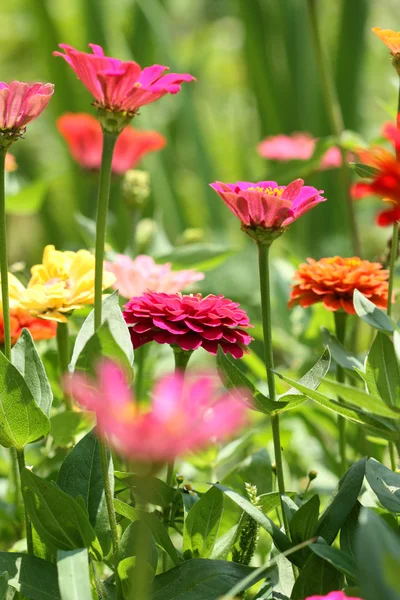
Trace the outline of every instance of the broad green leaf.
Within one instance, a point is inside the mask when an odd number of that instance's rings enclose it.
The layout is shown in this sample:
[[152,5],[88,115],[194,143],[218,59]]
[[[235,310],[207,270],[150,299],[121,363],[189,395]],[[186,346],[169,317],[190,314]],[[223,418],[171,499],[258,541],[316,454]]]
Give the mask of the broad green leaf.
[[[319,359],[299,381],[299,384],[311,390],[317,390],[319,386],[324,378],[330,367],[331,359],[329,348],[326,348]],[[303,398],[303,402],[307,399],[307,395],[302,394],[297,388],[293,387],[279,397],[279,401],[283,402],[284,400],[288,401],[289,407],[294,407],[298,405],[296,402],[296,396]],[[276,374],[280,377],[279,373]]]
[[319,557],[315,555],[311,555],[306,564],[301,570],[299,576],[296,581],[292,591],[291,600],[301,600],[313,596],[324,596],[330,592],[341,589],[343,581],[343,577],[336,568]]
[[[105,298],[102,305],[102,324],[108,324],[108,328],[111,335],[117,345],[125,356],[126,360],[129,365],[133,365],[133,349],[128,329],[122,315],[118,300],[118,292],[116,291]],[[76,339],[69,368],[72,373],[76,368],[79,357],[87,344],[93,336],[94,330],[94,311],[91,311],[82,326]]]
[[9,589],[9,576],[8,572],[4,572],[0,577],[0,599],[3,600],[7,600],[6,594],[8,589]]
[[102,556],[102,550],[93,528],[90,523],[88,515],[79,502],[54,485],[35,475],[26,468],[21,476],[23,494],[26,508],[34,526],[42,538],[57,548],[64,550],[71,550],[85,547],[89,548],[95,559],[100,560]]
[[258,495],[267,493],[272,490],[272,470],[270,457],[266,449],[262,448],[244,459],[237,467],[237,473],[244,483],[249,483],[256,486]]
[[[280,492],[268,492],[270,493],[261,494],[259,497],[259,504],[261,507],[264,514],[266,514],[270,512],[276,508],[280,506]],[[286,495],[289,497],[293,497],[295,494],[295,492],[285,491]]]
[[21,450],[25,445],[38,439],[47,434],[50,428],[50,422],[48,418],[37,405],[28,386],[18,369],[8,361],[4,355],[0,352],[0,444],[7,448],[13,446]]
[[365,369],[368,380],[373,382],[372,388],[368,386],[370,394],[379,395],[388,405],[400,407],[400,370],[393,343],[388,336],[379,331],[378,332],[367,356]]
[[368,482],[383,506],[392,512],[400,513],[400,474],[392,471],[377,461],[373,458],[371,458],[367,461],[365,474]]
[[106,358],[118,363],[125,368],[126,373],[132,374],[132,363],[128,362],[126,355],[114,337],[110,329],[109,321],[101,325],[88,341],[81,352],[75,366],[75,370],[83,372],[93,376],[96,372],[96,366],[100,360]]
[[58,584],[56,566],[51,563],[38,558],[19,553],[9,552],[0,552],[0,573],[7,572],[9,577],[8,584],[22,594],[32,600],[61,600]]
[[354,308],[358,316],[368,324],[373,327],[381,331],[390,333],[394,331],[394,324],[384,311],[380,309],[367,298],[358,290],[355,289],[353,299]]
[[169,262],[173,264],[174,268],[179,269],[195,268],[201,271],[211,270],[215,268],[223,262],[232,254],[232,250],[224,246],[207,243],[198,243],[175,247],[171,253],[161,255],[156,257],[156,262],[162,263]]
[[[89,521],[96,532],[103,549],[105,555],[107,555],[111,544],[110,528],[105,496],[100,454],[100,448],[98,439],[93,430],[82,438],[67,456],[61,466],[57,479],[57,485],[65,492],[74,498],[82,498],[89,517]],[[114,483],[113,463],[110,453],[107,451],[109,468],[108,470],[113,495]]]
[[223,493],[216,487],[211,487],[190,510],[186,517],[184,525],[183,539],[184,557],[188,555],[192,558],[208,558],[211,556],[218,533],[223,511]]
[[[229,592],[231,588],[255,570],[250,567],[226,561],[205,559],[194,559],[185,562],[166,572],[155,577],[153,584],[152,600],[217,600],[224,594]],[[254,577],[252,584],[265,577],[265,573]]]
[[53,438],[54,447],[64,447],[70,445],[74,440],[76,435],[89,428],[94,425],[94,418],[92,413],[80,411],[81,412],[63,411],[52,416],[50,420],[51,427],[50,429],[50,433]]
[[400,414],[387,405],[380,397],[376,397],[358,388],[342,383],[337,382],[329,379],[325,379],[324,384],[329,390],[339,396],[341,400],[362,409],[375,415],[390,418],[399,418]]
[[324,345],[328,346],[332,356],[336,363],[337,363],[344,368],[351,370],[355,367],[362,369],[363,367],[362,363],[356,358],[356,356],[346,349],[342,343],[327,329],[325,327],[321,327],[322,337]]
[[362,163],[350,162],[349,165],[354,169],[357,174],[358,175],[363,178],[371,178],[375,177],[375,175],[379,173],[378,169]]
[[128,557],[133,557],[139,555],[137,554],[146,552],[147,558],[147,562],[151,565],[154,572],[157,570],[158,552],[152,536],[148,527],[141,521],[137,520],[130,523],[122,535],[119,546],[119,560],[122,560]]
[[53,395],[47,375],[40,357],[36,349],[32,336],[28,329],[23,329],[22,334],[12,349],[12,364],[16,367],[23,377],[37,405],[47,417],[50,417],[50,411],[53,400]]
[[240,526],[241,525],[237,524],[232,527],[222,536],[216,540],[212,553],[210,558],[214,559],[218,559],[225,560],[231,550],[233,546],[236,542],[240,531]]
[[15,195],[8,195],[6,198],[6,213],[10,215],[25,216],[34,214],[39,211],[49,187],[49,181],[41,179],[37,181],[35,181],[24,187]]
[[172,503],[177,494],[177,490],[160,479],[154,477],[148,476],[143,477],[129,472],[115,471],[114,475],[116,479],[117,489],[131,489],[136,494],[146,503],[164,507]]
[[358,501],[353,508],[345,522],[342,526],[340,533],[340,549],[350,556],[355,560],[355,550],[356,534],[361,506],[361,505]]
[[138,510],[115,498],[114,503],[115,510],[118,514],[126,518],[132,522],[139,520],[143,521],[152,533],[155,543],[168,554],[175,565],[180,564],[182,559],[172,543],[166,528],[160,520],[154,513],[150,513]]
[[360,492],[364,477],[366,465],[366,459],[362,458],[351,466],[341,479],[328,505],[319,520],[316,534],[324,539],[329,545],[332,544],[341,528],[347,519],[357,502],[358,496]]
[[358,579],[361,590],[361,596],[367,600],[400,600],[400,582],[399,578],[400,566],[400,542],[397,534],[390,529],[383,520],[370,510],[363,508],[360,515],[356,546],[357,554]]
[[313,496],[296,511],[293,516],[290,523],[290,529],[293,543],[297,544],[310,539],[315,535],[316,528],[318,523],[320,502],[318,494]]
[[87,548],[68,551],[59,550],[57,553],[57,562],[58,578],[61,600],[92,600],[92,595],[89,570],[89,560]]
[[318,556],[329,563],[339,571],[354,581],[357,577],[356,563],[353,558],[337,548],[324,544],[317,543],[310,545],[310,549]]

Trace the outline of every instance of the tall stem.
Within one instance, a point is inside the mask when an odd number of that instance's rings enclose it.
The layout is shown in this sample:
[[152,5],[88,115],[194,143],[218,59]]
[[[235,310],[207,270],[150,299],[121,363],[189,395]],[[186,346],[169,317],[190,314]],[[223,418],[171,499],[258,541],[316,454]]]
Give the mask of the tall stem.
[[8,279],[7,237],[6,224],[5,201],[5,166],[6,148],[0,146],[0,267],[1,285],[2,307],[4,330],[4,354],[7,359],[11,361],[11,338],[10,317],[9,302]]
[[[261,297],[261,304],[265,362],[270,401],[276,401],[276,396],[275,377],[273,372],[274,366],[272,339],[271,308],[270,287],[269,258],[269,252],[270,246],[258,243],[259,274]],[[282,519],[286,535],[290,537],[290,532],[288,520],[283,499],[285,492],[280,435],[279,414],[275,414],[271,416],[271,421],[275,458],[277,480],[281,503]]]
[[[335,86],[331,69],[323,48],[318,24],[317,9],[317,0],[308,0],[308,9],[313,40],[316,61],[324,99],[325,109],[328,115],[332,131],[338,139],[340,138],[345,128],[342,111]],[[350,176],[349,169],[346,163],[346,152],[341,148],[342,158],[341,175],[343,190],[345,196],[352,243],[352,249],[355,254],[360,255],[360,243],[356,223],[353,200],[350,194]]]
[[[28,554],[33,555],[33,546],[32,527],[31,522],[29,517],[25,505],[25,518],[26,528],[27,548]],[[17,457],[19,470],[20,481],[22,477],[22,473],[25,468],[24,449],[20,450],[16,450]],[[21,487],[22,489],[22,482]]]
[[95,331],[101,324],[103,280],[104,256],[108,209],[110,189],[112,160],[115,144],[117,140],[117,134],[107,132],[103,130],[103,142],[102,157],[99,182],[96,227],[95,263],[95,291],[94,314],[94,321]]
[[[63,323],[59,322],[57,326],[57,344],[60,370],[62,378],[69,373],[69,368],[68,370],[70,356],[69,355],[69,335],[68,324],[67,322]],[[73,410],[73,404],[71,399],[69,395],[64,391],[64,400],[65,408],[68,412]]]
[[[337,419],[339,435],[339,453],[341,469],[341,476],[347,471],[347,465],[346,448],[347,444],[346,433],[346,419],[339,414]],[[347,314],[343,311],[337,311],[334,313],[336,336],[339,342],[344,345],[346,328]],[[337,363],[336,374],[336,378],[339,383],[345,383],[345,373],[343,368]]]

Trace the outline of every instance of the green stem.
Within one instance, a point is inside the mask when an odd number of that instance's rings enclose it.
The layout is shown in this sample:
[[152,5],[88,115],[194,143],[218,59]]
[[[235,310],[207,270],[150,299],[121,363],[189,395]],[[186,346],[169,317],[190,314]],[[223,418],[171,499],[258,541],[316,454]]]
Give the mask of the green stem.
[[[59,362],[61,376],[64,377],[69,373],[69,336],[68,322],[61,323],[60,321],[57,326],[57,343]],[[73,410],[73,404],[70,396],[64,391],[64,400],[65,408],[68,412]]]
[[[346,434],[346,419],[339,414],[337,419],[339,435],[339,453],[341,469],[341,476],[347,471],[347,464],[346,449],[347,445]],[[336,336],[339,342],[344,345],[346,328],[347,314],[343,311],[337,311],[334,313]],[[343,368],[337,363],[336,372],[336,378],[339,383],[345,383],[345,373]]]
[[100,327],[101,323],[102,303],[103,281],[104,256],[107,222],[108,208],[110,189],[112,160],[114,148],[117,140],[117,134],[107,132],[103,130],[103,145],[98,194],[96,229],[95,260],[95,290],[94,313],[94,326],[96,331]]
[[[26,528],[27,548],[28,554],[34,555],[33,548],[32,525],[25,506],[25,520]],[[17,458],[18,462],[19,472],[21,483],[21,490],[22,488],[22,473],[25,467],[24,449],[20,450],[16,449]]]
[[[264,343],[265,364],[269,393],[269,398],[273,401],[277,401],[275,383],[272,338],[271,308],[270,287],[269,258],[269,246],[258,243],[259,275],[260,283],[262,319]],[[290,538],[290,531],[283,498],[285,494],[285,488],[283,470],[281,442],[280,438],[279,415],[275,414],[271,416],[271,424],[272,428],[277,480],[280,496],[282,515],[282,519],[286,535]]]
[[145,368],[146,359],[148,354],[149,344],[145,344],[135,350],[135,363],[136,367],[135,382],[135,391],[136,401],[139,402],[142,400],[144,384]]
[[9,361],[11,361],[11,337],[10,318],[9,301],[8,278],[7,238],[5,204],[5,166],[6,148],[0,146],[0,267],[1,285],[2,307],[4,330],[4,354]]
[[[334,82],[334,80],[330,66],[323,49],[318,23],[317,10],[317,0],[308,0],[308,10],[316,60],[319,77],[321,83],[325,107],[330,123],[332,131],[337,138],[340,139],[345,129],[343,115]],[[350,194],[350,176],[349,169],[346,163],[346,151],[341,149],[342,156],[341,175],[343,189],[345,197],[352,242],[352,249],[355,254],[360,255],[360,244],[355,215],[353,199]]]
[[121,583],[118,571],[118,558],[119,540],[117,523],[111,486],[109,471],[109,462],[107,454],[107,447],[104,441],[99,438],[100,457],[105,493],[106,502],[111,532],[113,557],[114,573],[117,595],[117,600],[123,600]]
[[399,232],[399,222],[395,222],[393,226],[393,230],[391,246],[389,274],[388,298],[387,309],[387,313],[390,317],[392,313],[393,302],[392,298],[393,294],[395,274],[395,270],[398,252]]

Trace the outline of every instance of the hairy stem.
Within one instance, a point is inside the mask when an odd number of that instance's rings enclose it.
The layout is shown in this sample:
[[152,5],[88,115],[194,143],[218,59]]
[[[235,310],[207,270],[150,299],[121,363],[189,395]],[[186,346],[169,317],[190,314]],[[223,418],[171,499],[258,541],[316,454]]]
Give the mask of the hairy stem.
[[[64,323],[58,323],[57,328],[57,345],[61,377],[67,376],[69,372],[69,368],[68,370],[70,356],[69,355],[69,334],[68,323],[66,322]],[[73,411],[73,404],[70,396],[64,390],[63,397],[66,411]]]
[[[27,546],[27,550],[29,555],[33,555],[33,546],[32,527],[31,522],[29,517],[25,505],[25,518],[26,530]],[[23,470],[25,469],[24,449],[20,450],[17,449],[16,451],[18,463],[20,479],[21,480]],[[21,490],[22,488],[22,480],[21,482]]]
[[[339,453],[341,469],[341,476],[347,471],[347,465],[346,448],[347,444],[346,433],[346,419],[339,414],[337,418],[339,437]],[[339,342],[344,345],[345,341],[347,314],[343,311],[337,311],[334,313],[336,336]],[[337,363],[336,372],[336,378],[339,383],[345,383],[345,373],[343,368]]]

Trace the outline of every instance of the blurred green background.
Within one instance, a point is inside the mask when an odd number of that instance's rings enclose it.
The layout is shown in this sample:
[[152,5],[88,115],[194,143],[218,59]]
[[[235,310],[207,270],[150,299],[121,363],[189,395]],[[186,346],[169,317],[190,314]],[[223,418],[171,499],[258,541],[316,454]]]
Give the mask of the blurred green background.
[[[305,0],[16,0],[0,3],[0,80],[53,81],[57,89],[48,109],[27,131],[26,139],[11,148],[18,162],[17,185],[37,184],[27,192],[20,208],[15,208],[10,219],[11,258],[32,263],[40,258],[44,243],[53,243],[59,248],[78,248],[85,240],[73,214],[77,211],[93,218],[95,207],[95,186],[73,163],[55,125],[56,118],[68,110],[94,112],[89,94],[63,61],[51,56],[60,41],[84,50],[89,42],[101,44],[109,55],[138,61],[142,66],[157,63],[169,65],[173,71],[193,73],[198,83],[186,85],[180,94],[144,107],[133,126],[159,130],[169,139],[166,149],[142,162],[152,175],[152,200],[146,216],[156,216],[173,245],[187,228],[203,228],[204,240],[242,248],[246,243],[235,219],[207,184],[212,181],[259,180],[274,175],[274,167],[257,155],[256,145],[264,136],[305,130],[320,138],[332,133],[323,106],[320,83],[316,70]],[[317,1],[322,38],[333,69],[347,129],[358,131],[367,141],[379,135],[380,124],[395,111],[397,78],[384,45],[369,31],[372,26],[399,28],[398,1],[347,0]],[[324,189],[329,201],[297,222],[280,246],[279,253],[294,253],[297,261],[309,256],[351,253],[344,201],[337,169],[309,177],[306,182]],[[372,224],[378,201],[368,200],[356,205],[364,257],[378,256],[390,232]],[[278,172],[280,185],[297,174],[281,164]],[[38,196],[38,210],[31,209],[29,194]],[[124,213],[116,217],[124,223]]]

